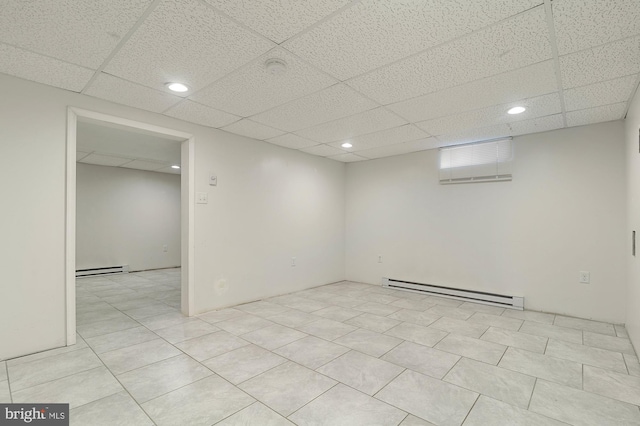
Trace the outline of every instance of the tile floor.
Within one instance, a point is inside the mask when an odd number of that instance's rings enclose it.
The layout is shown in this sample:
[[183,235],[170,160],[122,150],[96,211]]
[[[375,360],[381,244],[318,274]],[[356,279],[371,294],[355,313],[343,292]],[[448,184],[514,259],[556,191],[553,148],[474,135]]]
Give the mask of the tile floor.
[[379,286],[343,282],[187,318],[180,315],[179,269],[79,279],[77,283],[78,344],[0,363],[0,402],[70,402],[72,425],[402,425],[495,425],[640,425],[640,364],[622,326],[535,312],[510,310],[386,289]]

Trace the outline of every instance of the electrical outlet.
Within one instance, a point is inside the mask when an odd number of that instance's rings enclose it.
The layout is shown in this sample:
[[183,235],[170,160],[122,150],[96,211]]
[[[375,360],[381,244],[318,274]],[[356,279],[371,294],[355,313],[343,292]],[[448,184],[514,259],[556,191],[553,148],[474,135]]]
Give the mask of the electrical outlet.
[[579,276],[579,282],[582,283],[586,284],[590,283],[590,272],[586,271],[580,271]]
[[291,260],[291,266],[294,267],[296,266],[296,257],[292,257]]
[[207,204],[208,202],[208,193],[204,192],[197,192],[196,195],[196,203],[199,204]]
[[382,256],[383,255],[379,255],[378,258],[378,263],[383,263]]

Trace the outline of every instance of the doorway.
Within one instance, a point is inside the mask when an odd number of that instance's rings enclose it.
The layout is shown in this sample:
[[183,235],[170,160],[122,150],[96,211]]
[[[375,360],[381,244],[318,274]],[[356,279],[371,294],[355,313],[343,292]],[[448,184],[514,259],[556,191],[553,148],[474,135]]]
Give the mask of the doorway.
[[66,190],[65,280],[66,286],[66,324],[67,346],[75,344],[76,340],[76,197],[76,179],[77,175],[76,156],[78,145],[78,125],[84,123],[133,132],[148,137],[152,136],[179,143],[180,159],[180,235],[181,283],[180,292],[181,300],[180,311],[187,316],[194,315],[194,268],[193,261],[194,223],[195,141],[193,135],[171,129],[91,111],[69,107],[67,127]]

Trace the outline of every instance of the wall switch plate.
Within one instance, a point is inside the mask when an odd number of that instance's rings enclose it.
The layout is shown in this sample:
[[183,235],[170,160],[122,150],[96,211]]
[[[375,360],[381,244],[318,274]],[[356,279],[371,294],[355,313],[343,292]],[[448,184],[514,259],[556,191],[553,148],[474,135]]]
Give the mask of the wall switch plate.
[[217,186],[217,175],[214,174],[210,174],[209,183],[209,185],[213,186]]
[[590,283],[590,272],[586,271],[580,271],[580,277],[579,282],[582,283],[586,284]]
[[291,260],[291,266],[294,267],[296,266],[296,257],[292,257]]
[[166,245],[163,245],[163,252],[168,252],[168,245],[164,244]]
[[196,195],[196,203],[199,204],[207,204],[208,202],[208,193],[204,192],[197,192]]
[[383,263],[382,256],[383,255],[379,255],[378,258],[378,263]]

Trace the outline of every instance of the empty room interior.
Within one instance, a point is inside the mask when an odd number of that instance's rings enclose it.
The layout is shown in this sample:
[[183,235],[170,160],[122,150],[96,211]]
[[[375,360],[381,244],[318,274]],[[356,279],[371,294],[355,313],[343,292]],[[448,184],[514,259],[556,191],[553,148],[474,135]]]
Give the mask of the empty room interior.
[[640,425],[640,277],[640,254],[635,247],[640,225],[640,7],[638,0],[243,0],[79,0],[75,1],[7,0],[0,2],[0,146],[2,193],[2,284],[0,288],[0,424],[21,408],[68,403],[67,425],[388,425],[393,426]]

